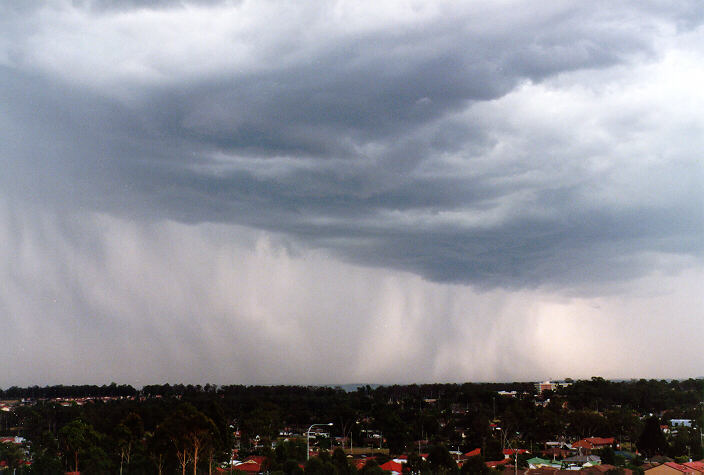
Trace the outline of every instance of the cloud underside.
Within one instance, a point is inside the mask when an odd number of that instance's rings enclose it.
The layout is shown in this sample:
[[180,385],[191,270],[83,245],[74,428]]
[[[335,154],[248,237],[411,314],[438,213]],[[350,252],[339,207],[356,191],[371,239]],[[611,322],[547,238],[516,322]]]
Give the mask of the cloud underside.
[[73,6],[52,3],[37,10],[5,7],[7,31],[0,56],[3,105],[4,184],[9,193],[75,208],[121,214],[134,219],[172,219],[188,223],[215,222],[250,226],[288,235],[356,262],[410,271],[430,279],[490,286],[572,285],[640,276],[669,254],[678,262],[701,258],[702,234],[702,98],[697,92],[701,77],[701,25],[686,3],[678,11],[660,11],[651,5],[625,6],[613,11],[553,4],[534,12],[512,5],[461,7],[442,3],[424,7],[402,4],[376,9],[344,4],[307,7],[276,3],[149,5],[147,9],[98,3]]

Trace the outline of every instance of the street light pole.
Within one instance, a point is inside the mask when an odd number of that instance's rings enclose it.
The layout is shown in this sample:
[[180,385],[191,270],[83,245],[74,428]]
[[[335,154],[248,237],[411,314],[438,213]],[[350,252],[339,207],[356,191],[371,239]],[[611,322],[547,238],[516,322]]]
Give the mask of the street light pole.
[[[310,433],[311,429],[315,426],[333,426],[333,423],[317,423],[311,425],[306,432],[307,450],[307,455],[306,460],[309,460],[310,456],[310,450],[309,441]],[[331,436],[331,431],[330,434]]]

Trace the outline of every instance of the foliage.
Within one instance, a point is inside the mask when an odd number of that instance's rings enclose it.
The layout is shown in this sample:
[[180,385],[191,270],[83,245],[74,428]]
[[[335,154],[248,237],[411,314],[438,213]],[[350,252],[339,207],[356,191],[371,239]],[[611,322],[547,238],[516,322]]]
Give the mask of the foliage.
[[471,457],[464,462],[461,468],[461,473],[466,474],[490,474],[490,469],[486,465],[485,461],[481,455],[477,456]]
[[498,439],[492,438],[487,441],[486,446],[485,455],[485,459],[489,461],[493,461],[502,460],[504,457],[501,444]]
[[371,459],[365,463],[365,464],[359,472],[360,474],[365,475],[383,475],[383,471],[380,467],[378,463],[373,459]]
[[616,455],[612,447],[607,447],[596,452],[596,454],[599,455],[603,464],[615,465],[616,459]]
[[307,474],[322,475],[335,475],[336,471],[335,467],[329,457],[323,457],[319,456],[310,458],[305,464],[304,472]]
[[[311,423],[333,422],[333,434],[353,439],[357,454],[360,447],[373,445],[378,453],[380,439],[361,430],[383,435],[381,446],[392,455],[412,451],[431,452],[428,463],[410,453],[408,466],[417,472],[453,469],[440,445],[458,447],[465,452],[481,446],[485,460],[500,460],[505,443],[524,448],[542,446],[546,441],[594,436],[615,437],[624,445],[653,446],[648,453],[664,453],[674,458],[689,455],[696,460],[703,457],[699,427],[677,430],[666,445],[660,438],[662,433],[648,428],[647,413],[660,414],[664,419],[677,418],[701,419],[701,395],[704,391],[704,379],[677,381],[651,380],[615,381],[593,378],[538,396],[532,383],[486,383],[361,386],[350,393],[341,388],[280,386],[149,385],[139,390],[126,385],[29,387],[0,390],[0,398],[28,401],[0,413],[0,432],[21,435],[31,441],[29,456],[37,473],[55,473],[55,468],[89,470],[94,473],[167,474],[188,471],[207,472],[214,464],[230,460],[231,448],[238,447],[240,460],[249,454],[266,455],[269,470],[295,474],[306,460],[304,431]],[[350,466],[338,450],[318,460],[326,471],[329,463],[338,474]],[[498,390],[517,391],[516,398],[499,395]],[[318,448],[330,447],[328,437],[321,440]],[[56,398],[84,398],[70,402]],[[615,464],[626,462],[615,455]]]
[[658,454],[665,454],[667,449],[667,442],[661,429],[659,420],[655,417],[649,417],[646,421],[642,432],[637,443],[638,450],[648,458]]
[[441,444],[433,446],[430,450],[428,457],[429,468],[435,473],[451,473],[457,470],[457,465],[446,447]]
[[[76,419],[62,428],[58,433],[59,444],[66,458],[66,465],[72,467],[74,471],[78,472],[81,467],[85,472],[95,468],[103,470],[107,468],[107,455],[100,445],[104,441],[104,436],[99,433],[89,424],[80,419]],[[79,466],[79,459],[84,460]]]
[[21,447],[13,443],[0,443],[0,460],[6,462],[8,468],[12,469],[16,469],[20,467],[25,458],[25,454]]

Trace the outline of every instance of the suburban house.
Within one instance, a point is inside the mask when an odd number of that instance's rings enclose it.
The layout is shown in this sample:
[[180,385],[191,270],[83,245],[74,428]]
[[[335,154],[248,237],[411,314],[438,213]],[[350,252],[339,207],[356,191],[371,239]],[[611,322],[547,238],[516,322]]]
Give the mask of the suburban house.
[[644,473],[649,475],[670,474],[674,475],[687,474],[699,474],[704,473],[692,468],[691,468],[683,464],[679,464],[674,462],[667,462],[648,469]]
[[682,464],[682,465],[687,467],[698,471],[699,472],[704,474],[704,461],[694,461],[692,462],[687,462]]
[[609,438],[593,437],[582,439],[570,445],[572,449],[576,449],[582,454],[589,455],[594,450],[598,450],[613,446],[616,442],[615,438],[611,437]]

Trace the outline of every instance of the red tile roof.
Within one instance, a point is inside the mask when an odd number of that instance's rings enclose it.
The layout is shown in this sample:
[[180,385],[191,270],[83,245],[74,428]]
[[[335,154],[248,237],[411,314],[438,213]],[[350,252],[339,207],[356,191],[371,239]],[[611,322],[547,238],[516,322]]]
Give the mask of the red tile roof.
[[252,460],[256,457],[252,457],[254,458],[246,460],[241,463],[234,466],[234,470],[239,471],[255,473],[258,473],[262,471],[262,463]]
[[391,460],[379,466],[382,470],[395,472],[402,473],[403,469],[403,468],[402,464],[395,462]]
[[607,438],[593,437],[589,438],[585,439],[588,440],[595,445],[606,445],[615,443],[615,438],[611,437]]
[[[504,449],[503,452],[504,455],[514,455],[516,451],[516,449]],[[527,453],[527,450],[525,449],[517,449],[518,453],[518,454],[522,454]]]
[[609,438],[591,437],[589,438],[582,439],[572,444],[572,448],[579,448],[592,449],[601,447],[611,445],[615,442],[615,438]]
[[481,455],[481,448],[476,448],[464,454],[464,456],[468,458],[471,457]]

